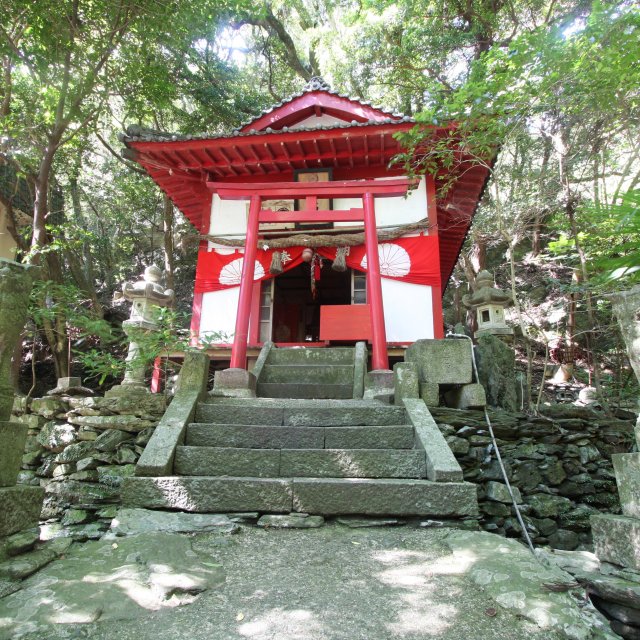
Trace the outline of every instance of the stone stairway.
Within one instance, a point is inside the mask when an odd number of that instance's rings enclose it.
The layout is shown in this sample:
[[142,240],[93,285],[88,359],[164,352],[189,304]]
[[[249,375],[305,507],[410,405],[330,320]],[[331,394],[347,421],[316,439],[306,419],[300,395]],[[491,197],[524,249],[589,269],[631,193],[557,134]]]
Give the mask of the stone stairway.
[[[327,515],[352,514],[365,515],[463,517],[477,514],[476,487],[462,481],[462,473],[424,404],[419,400],[404,400],[404,406],[392,406],[374,401],[346,399],[296,399],[275,397],[250,399],[232,398],[212,398],[198,405],[194,421],[187,426],[183,444],[176,447],[172,476],[127,478],[123,488],[123,502],[128,506],[201,512],[244,512],[277,513],[300,512]],[[262,390],[277,396],[286,393],[276,385],[294,385],[295,376],[285,370],[287,355],[281,355],[265,365],[273,367]],[[294,371],[299,373],[306,366],[313,368],[322,360],[321,350],[309,349],[304,356],[295,355]],[[345,348],[342,362],[329,366],[348,367]],[[328,383],[345,389],[339,392],[346,394],[347,382]],[[277,378],[292,382],[274,382]]]
[[282,398],[334,399],[353,398],[355,348],[274,348],[269,350],[257,381],[257,395],[261,397]]

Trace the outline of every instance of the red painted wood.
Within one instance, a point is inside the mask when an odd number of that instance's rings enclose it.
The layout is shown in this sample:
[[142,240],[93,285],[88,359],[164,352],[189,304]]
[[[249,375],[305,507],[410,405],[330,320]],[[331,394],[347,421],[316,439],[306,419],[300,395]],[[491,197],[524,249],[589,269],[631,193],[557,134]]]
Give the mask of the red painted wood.
[[432,304],[433,323],[434,333],[434,338],[439,339],[444,339],[444,327],[442,303],[442,294],[441,287],[431,286]]
[[344,341],[351,340],[372,340],[371,315],[370,305],[366,304],[356,305],[326,305],[320,307],[320,340]]
[[154,360],[153,370],[150,389],[152,393],[159,393],[162,373],[161,366],[161,358],[157,356]]
[[190,346],[197,346],[199,342],[199,335],[201,319],[203,295],[202,293],[194,293],[192,308],[192,313],[190,327]]
[[259,315],[260,313],[260,298],[262,283],[261,281],[254,282],[253,287],[250,316],[249,339],[249,344],[255,344],[259,341],[260,319]]
[[367,298],[371,308],[372,342],[372,370],[385,370],[389,368],[388,357],[386,346],[386,339],[380,269],[376,225],[374,198],[372,193],[368,192],[363,196],[364,212],[365,240],[367,260],[367,286]]
[[371,107],[349,99],[340,97],[324,91],[312,91],[304,94],[260,117],[245,125],[240,131],[244,133],[254,130],[260,131],[268,127],[277,128],[290,125],[305,119],[316,113],[316,108],[322,109],[335,117],[341,118],[348,122],[355,120],[361,122],[372,120],[380,120],[392,117],[390,113]]
[[396,197],[405,195],[409,187],[415,185],[416,181],[406,178],[398,178],[384,181],[365,180],[359,181],[330,181],[309,183],[290,182],[272,183],[247,183],[207,182],[206,187],[223,199],[230,199],[245,200],[249,199],[254,195],[259,195],[264,198],[287,198],[313,196],[321,198],[361,197],[366,193],[380,197]]
[[244,256],[235,329],[230,368],[246,368],[246,354],[247,346],[253,284],[258,235],[258,220],[261,203],[261,197],[255,194],[251,199],[248,217]]
[[352,209],[348,210],[320,210],[283,212],[268,210],[261,210],[259,219],[261,223],[311,222],[358,222],[364,220],[364,214],[362,209]]

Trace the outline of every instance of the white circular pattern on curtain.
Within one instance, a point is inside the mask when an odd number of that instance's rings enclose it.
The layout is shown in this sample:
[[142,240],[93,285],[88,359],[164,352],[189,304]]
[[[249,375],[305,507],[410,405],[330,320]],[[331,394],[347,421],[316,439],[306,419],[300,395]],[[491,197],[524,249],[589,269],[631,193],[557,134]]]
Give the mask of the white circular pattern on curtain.
[[[238,258],[223,267],[220,273],[219,280],[221,285],[238,285],[241,283],[242,267],[243,269],[244,258]],[[255,262],[253,279],[258,280],[266,275],[264,269],[260,262],[256,260]]]
[[[390,243],[386,243],[378,245],[378,250],[381,276],[400,277],[406,276],[410,271],[411,267],[411,260],[408,252],[402,247],[396,244]],[[361,262],[362,269],[367,269],[367,257],[366,253]]]

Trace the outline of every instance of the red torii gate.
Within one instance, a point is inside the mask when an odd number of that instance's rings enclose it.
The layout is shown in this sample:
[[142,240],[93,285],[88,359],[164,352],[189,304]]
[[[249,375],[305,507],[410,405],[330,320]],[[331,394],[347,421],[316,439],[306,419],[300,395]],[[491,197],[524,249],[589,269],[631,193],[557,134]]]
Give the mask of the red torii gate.
[[[245,369],[251,305],[254,265],[256,260],[260,222],[323,222],[364,221],[367,264],[367,287],[371,312],[372,340],[372,370],[385,370],[389,368],[386,341],[374,201],[374,197],[396,197],[406,195],[408,189],[417,183],[407,178],[386,180],[330,181],[311,183],[287,182],[259,183],[236,183],[206,182],[208,189],[222,199],[250,201],[238,306],[230,368]],[[317,198],[357,198],[362,198],[363,207],[349,210],[317,210]],[[305,199],[305,210],[293,212],[277,212],[261,209],[263,199]]]

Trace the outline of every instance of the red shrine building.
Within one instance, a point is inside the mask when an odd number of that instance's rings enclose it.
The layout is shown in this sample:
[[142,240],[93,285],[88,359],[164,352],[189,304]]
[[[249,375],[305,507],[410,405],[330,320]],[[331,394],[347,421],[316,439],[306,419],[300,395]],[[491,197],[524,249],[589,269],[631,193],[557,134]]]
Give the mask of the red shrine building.
[[[313,78],[302,91],[269,109],[228,135],[181,136],[130,127],[124,141],[133,156],[201,234],[195,283],[192,322],[193,338],[204,345],[232,343],[230,368],[247,368],[247,348],[258,348],[269,340],[280,346],[346,344],[362,340],[370,342],[373,369],[388,369],[388,352],[423,338],[443,338],[442,294],[455,265],[488,176],[488,169],[461,155],[455,167],[415,181],[408,178],[401,165],[390,161],[405,150],[394,136],[417,126],[410,118],[334,92],[321,78]],[[456,134],[452,126],[433,126],[428,133],[431,140]],[[444,183],[451,185],[441,197],[439,187]]]

